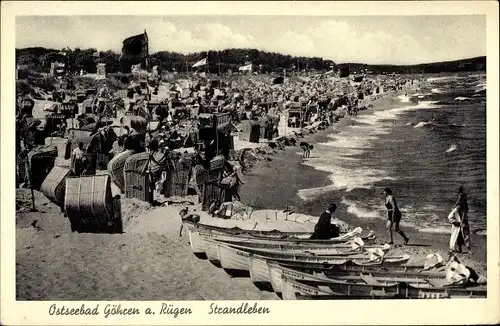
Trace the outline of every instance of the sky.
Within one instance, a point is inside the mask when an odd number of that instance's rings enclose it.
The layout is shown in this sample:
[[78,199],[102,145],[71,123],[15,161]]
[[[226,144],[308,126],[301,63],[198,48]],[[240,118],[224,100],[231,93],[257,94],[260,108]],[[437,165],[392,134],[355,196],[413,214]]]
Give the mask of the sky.
[[120,53],[123,39],[141,33],[147,29],[150,53],[164,50],[184,53],[231,48],[253,48],[293,55],[321,57],[338,63],[399,64],[413,64],[461,59],[486,55],[486,18],[480,15],[427,16],[230,16],[209,16],[16,16],[16,48],[38,46],[60,49],[64,47],[96,48],[100,51],[113,50]]

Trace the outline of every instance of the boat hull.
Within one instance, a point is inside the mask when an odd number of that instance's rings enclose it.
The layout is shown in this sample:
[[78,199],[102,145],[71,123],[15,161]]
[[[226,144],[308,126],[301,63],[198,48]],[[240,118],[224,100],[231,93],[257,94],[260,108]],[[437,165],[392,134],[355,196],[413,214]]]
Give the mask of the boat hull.
[[188,230],[190,247],[194,255],[195,255],[199,258],[206,259],[205,246],[205,242],[201,237],[199,233],[192,230]]
[[249,269],[250,277],[253,283],[259,288],[272,289],[271,284],[269,268],[268,264],[266,260],[253,257],[251,257],[249,263]]
[[251,257],[251,254],[245,251],[237,250],[221,244],[217,244],[218,248],[218,253],[221,267],[229,274],[233,276],[249,276],[249,265]]
[[205,240],[205,253],[206,255],[208,260],[213,264],[218,267],[221,267],[219,256],[218,245],[216,242],[208,241]]

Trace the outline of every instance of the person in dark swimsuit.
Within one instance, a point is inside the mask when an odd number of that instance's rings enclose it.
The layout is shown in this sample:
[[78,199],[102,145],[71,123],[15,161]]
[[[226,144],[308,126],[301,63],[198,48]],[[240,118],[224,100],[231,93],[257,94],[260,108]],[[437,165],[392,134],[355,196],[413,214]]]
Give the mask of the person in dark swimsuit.
[[385,205],[387,209],[388,215],[388,219],[386,227],[389,232],[390,236],[390,244],[393,244],[393,238],[392,227],[394,224],[394,230],[398,233],[403,237],[405,246],[409,241],[409,239],[402,230],[400,230],[399,226],[402,216],[401,212],[398,207],[395,199],[390,188],[385,188],[383,192],[385,196]]

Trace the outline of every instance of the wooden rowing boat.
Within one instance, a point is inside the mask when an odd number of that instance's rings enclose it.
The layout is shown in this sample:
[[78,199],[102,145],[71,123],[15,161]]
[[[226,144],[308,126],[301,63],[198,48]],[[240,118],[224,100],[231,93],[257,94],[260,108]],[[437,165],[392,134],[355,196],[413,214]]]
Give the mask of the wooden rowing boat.
[[324,281],[299,281],[289,277],[283,276],[282,283],[282,297],[286,300],[297,300],[297,294],[301,294],[301,298],[307,297],[310,299],[350,299],[354,298],[359,299],[381,299],[385,298],[402,299],[431,299],[454,298],[486,298],[486,287],[484,286],[466,288],[457,286],[434,286],[431,284],[398,282],[388,285],[378,284],[354,283],[334,280]]
[[[365,266],[376,265],[380,264],[381,262],[371,260],[369,255],[362,255],[358,254],[350,256],[318,256],[269,254],[263,255],[258,254],[239,249],[213,240],[205,240],[215,242],[218,247],[218,253],[221,266],[229,273],[249,273],[251,259],[254,257],[266,260],[273,260],[282,263],[294,263],[298,265],[312,265],[320,269],[321,266],[340,265],[346,264],[350,262]],[[382,263],[387,264],[405,264],[410,258],[409,254],[400,256],[388,256],[384,257]]]
[[372,277],[380,282],[386,282],[398,280],[408,282],[429,282],[429,280],[440,280],[445,279],[446,275],[444,271],[414,271],[404,272],[394,271],[382,265],[368,267],[363,270],[348,270],[340,268],[314,274],[295,269],[285,267],[271,261],[258,262],[266,267],[269,273],[269,277],[273,290],[279,295],[282,291],[282,277],[285,276],[292,279],[300,281],[319,281],[323,280],[327,281],[332,279],[348,281],[360,281],[360,275],[366,278]]
[[[225,243],[246,246],[250,248],[265,248],[266,246],[270,248],[278,248],[281,246],[286,249],[288,248],[292,251],[301,252],[303,247],[305,251],[316,251],[321,255],[321,251],[326,252],[335,248],[334,251],[343,249],[345,251],[352,248],[352,244],[347,242],[348,240],[333,239],[329,240],[300,240],[265,238],[257,238],[250,236],[226,234],[209,231],[197,228],[188,228],[190,243],[193,253],[198,256],[205,256],[205,239],[209,239]],[[366,246],[363,248],[376,248],[381,246]]]
[[332,249],[339,251],[352,251],[366,249],[383,248],[383,245],[377,245],[373,244],[365,245],[361,248],[361,247],[354,249],[352,242],[350,241],[339,243],[326,244],[318,243],[290,242],[262,241],[254,241],[251,239],[243,239],[236,237],[218,236],[214,235],[212,238],[228,244],[260,249],[264,249],[304,252],[314,252],[322,255]]
[[[258,246],[254,246],[242,245],[229,242],[224,242],[228,245],[234,248],[262,255],[270,256],[279,255],[306,256],[346,256],[361,255],[366,256],[362,248],[355,249],[347,248],[341,248],[328,246],[302,245],[292,245],[284,246],[277,244],[261,244]],[[378,246],[372,246],[372,248],[384,249],[384,246],[380,245]]]
[[293,237],[300,238],[307,238],[311,236],[311,232],[284,232],[277,230],[254,230],[242,229],[238,227],[227,228],[223,227],[191,222],[192,221],[184,221],[185,226],[189,229],[198,229],[207,232],[227,234],[238,235],[244,235],[260,237],[271,238]]
[[248,245],[249,247],[256,246],[286,246],[297,246],[294,248],[300,248],[302,247],[311,249],[312,246],[317,247],[319,251],[327,251],[332,250],[335,248],[348,250],[352,245],[345,243],[336,243],[331,245],[321,244],[303,244],[299,243],[278,241],[258,239],[242,238],[241,236],[218,234],[219,233],[207,232],[201,229],[188,229],[190,246],[193,253],[200,258],[206,258],[206,239],[214,240],[229,244],[237,243],[238,244]]
[[[313,234],[309,232],[284,232],[276,230],[272,230],[268,231],[264,230],[244,230],[236,227],[232,228],[226,228],[196,223],[189,221],[185,221],[183,222],[187,230],[195,231],[205,234],[219,235],[232,236],[236,237],[234,241],[253,240],[257,242],[264,243],[267,241],[275,241],[278,243],[284,243],[288,242],[293,243],[308,243],[327,244],[342,243],[361,235],[362,231],[359,227],[347,233],[343,233],[338,237],[326,240],[311,240],[310,237]],[[373,234],[369,234],[361,239],[372,240],[376,238]]]

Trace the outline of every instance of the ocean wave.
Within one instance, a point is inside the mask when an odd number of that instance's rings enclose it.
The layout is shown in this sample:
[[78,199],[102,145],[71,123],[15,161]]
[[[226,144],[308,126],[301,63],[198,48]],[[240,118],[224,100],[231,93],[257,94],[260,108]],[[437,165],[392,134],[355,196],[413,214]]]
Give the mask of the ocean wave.
[[453,100],[458,101],[462,101],[471,100],[471,98],[467,97],[457,97]]
[[471,74],[466,77],[481,77],[485,78],[486,76],[486,74]]
[[347,200],[344,196],[341,201],[341,203],[347,206],[347,212],[361,218],[383,218],[383,217],[378,211],[372,210],[367,209],[362,207],[355,202],[351,200]]
[[448,80],[451,79],[457,79],[460,77],[458,76],[443,76],[441,77],[430,77],[425,80],[428,82],[446,81]]
[[441,94],[445,93],[441,90],[437,88],[433,88],[432,90],[431,88],[431,93],[436,94]]
[[452,233],[451,232],[451,227],[441,226],[433,226],[431,227],[427,227],[419,228],[419,232],[428,233],[448,234]]
[[404,125],[406,126],[411,126],[412,124],[412,122],[409,122]]
[[330,185],[328,186],[320,187],[304,189],[299,189],[297,193],[297,194],[301,200],[306,201],[310,201],[315,199],[318,195],[329,192],[337,190],[337,189],[334,185]]
[[346,168],[336,164],[330,159],[321,159],[313,161],[305,161],[302,164],[312,167],[317,170],[329,173],[329,178],[332,183],[331,185],[324,187],[299,190],[299,197],[309,197],[313,194],[318,194],[326,191],[339,190],[350,192],[355,189],[371,189],[376,182],[387,180],[395,180],[385,171],[359,167],[355,168],[349,167]]
[[422,122],[418,122],[414,127],[415,128],[419,128],[423,127],[427,125],[431,125],[435,124],[431,122],[427,122],[421,121]]
[[457,149],[457,145],[456,144],[453,144],[446,150],[447,154],[448,152],[452,152],[456,150]]

